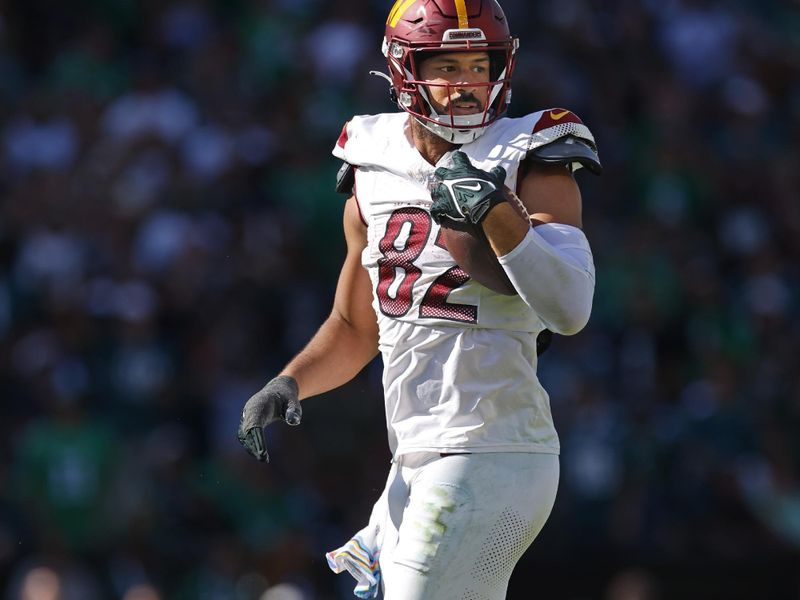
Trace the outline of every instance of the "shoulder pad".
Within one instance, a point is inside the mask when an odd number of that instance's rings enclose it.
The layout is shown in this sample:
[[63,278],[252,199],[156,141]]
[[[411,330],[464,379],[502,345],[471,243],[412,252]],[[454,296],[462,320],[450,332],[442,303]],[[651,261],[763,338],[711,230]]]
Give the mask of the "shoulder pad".
[[583,123],[580,118],[569,110],[557,108],[543,112],[533,129],[528,146],[526,157],[535,162],[554,164],[564,164],[570,166],[573,171],[581,167],[585,167],[595,174],[601,174],[603,169],[599,159],[594,138],[590,130]]
[[354,190],[355,178],[355,167],[347,162],[343,162],[343,163],[337,174],[335,191],[339,193],[352,194]]
[[549,164],[562,164],[572,166],[574,162],[586,168],[591,172],[597,175],[602,174],[603,169],[596,150],[585,140],[572,135],[567,135],[529,152],[527,158],[535,162]]

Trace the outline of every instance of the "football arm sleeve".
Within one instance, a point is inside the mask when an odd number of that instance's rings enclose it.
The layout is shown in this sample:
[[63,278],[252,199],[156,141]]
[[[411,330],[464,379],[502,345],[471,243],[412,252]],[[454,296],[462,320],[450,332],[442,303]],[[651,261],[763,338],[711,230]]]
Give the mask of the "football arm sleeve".
[[572,335],[584,328],[590,316],[595,283],[595,271],[591,249],[583,231],[576,227],[555,223],[546,223],[531,228],[522,241],[509,253],[497,258],[520,296],[538,315],[551,331],[564,335]]

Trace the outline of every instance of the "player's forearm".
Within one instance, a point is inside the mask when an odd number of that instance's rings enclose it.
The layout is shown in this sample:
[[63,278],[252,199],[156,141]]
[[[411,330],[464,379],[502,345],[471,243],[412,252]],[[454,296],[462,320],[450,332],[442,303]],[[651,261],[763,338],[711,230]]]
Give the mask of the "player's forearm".
[[594,266],[590,247],[582,231],[575,227],[559,224],[545,224],[529,230],[522,242],[509,253],[497,258],[522,299],[533,308],[552,331],[565,335],[571,335],[581,330],[588,321],[591,311],[595,279]]
[[509,202],[502,202],[491,209],[481,224],[485,235],[492,249],[498,257],[509,253],[524,239],[530,227],[530,221],[521,217]]
[[348,382],[366,366],[377,354],[377,331],[360,331],[334,311],[323,324],[307,345],[284,369],[280,374],[291,376],[298,382],[300,399],[302,399],[329,391]]

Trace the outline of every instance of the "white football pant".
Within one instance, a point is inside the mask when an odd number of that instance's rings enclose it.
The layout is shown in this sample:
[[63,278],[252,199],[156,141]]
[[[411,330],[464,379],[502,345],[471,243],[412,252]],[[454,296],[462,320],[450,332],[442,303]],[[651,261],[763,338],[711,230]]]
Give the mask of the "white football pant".
[[416,453],[400,456],[391,468],[384,494],[388,503],[388,514],[381,532],[380,566],[384,588],[384,600],[504,600],[509,580],[516,563],[541,530],[551,511],[556,495],[559,476],[558,455],[522,453],[479,453],[441,456],[433,453]]

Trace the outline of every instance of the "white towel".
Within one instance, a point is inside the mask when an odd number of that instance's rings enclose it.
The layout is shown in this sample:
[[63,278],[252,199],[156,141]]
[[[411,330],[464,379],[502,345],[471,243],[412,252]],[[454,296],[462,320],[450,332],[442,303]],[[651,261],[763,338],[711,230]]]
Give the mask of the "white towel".
[[382,535],[382,525],[389,514],[385,492],[376,503],[372,511],[368,525],[357,533],[341,547],[326,554],[329,567],[337,574],[347,571],[356,579],[357,584],[354,589],[355,596],[364,599],[376,598],[380,588],[381,577],[379,560]]

